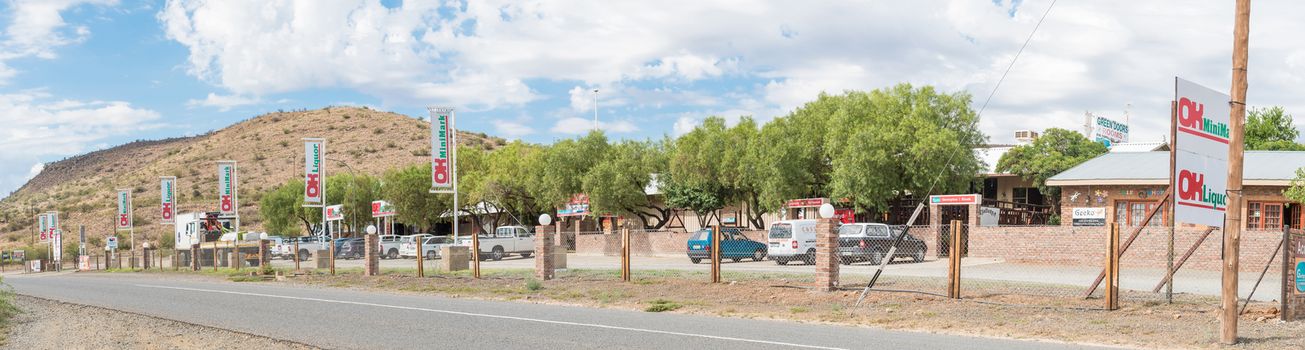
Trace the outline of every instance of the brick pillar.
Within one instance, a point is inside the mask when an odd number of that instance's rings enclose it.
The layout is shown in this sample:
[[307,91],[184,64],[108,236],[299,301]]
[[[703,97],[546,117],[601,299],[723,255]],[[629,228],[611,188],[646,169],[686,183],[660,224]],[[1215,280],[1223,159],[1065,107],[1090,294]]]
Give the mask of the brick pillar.
[[259,243],[258,258],[260,270],[266,267],[270,267],[268,264],[270,263],[269,248],[269,240],[260,240]]
[[554,247],[553,242],[553,235],[548,233],[549,226],[536,226],[535,243],[535,277],[541,280],[551,280],[554,276],[554,272],[553,251]]
[[198,271],[200,267],[199,259],[200,249],[200,244],[193,244],[191,248],[190,260],[192,267],[193,271]]
[[148,270],[152,267],[151,262],[150,250],[144,250],[143,253],[144,253],[143,258],[143,268]]
[[823,219],[817,219],[816,232],[816,288],[822,291],[833,291],[839,286],[839,267],[837,226],[834,218]]
[[365,253],[365,275],[370,276],[374,276],[379,275],[379,265],[378,244],[379,236],[374,234],[365,235],[364,245]]
[[975,227],[979,227],[979,223],[980,221],[978,209],[979,209],[979,205],[975,204],[967,205],[968,209],[968,220],[967,225],[972,228]]

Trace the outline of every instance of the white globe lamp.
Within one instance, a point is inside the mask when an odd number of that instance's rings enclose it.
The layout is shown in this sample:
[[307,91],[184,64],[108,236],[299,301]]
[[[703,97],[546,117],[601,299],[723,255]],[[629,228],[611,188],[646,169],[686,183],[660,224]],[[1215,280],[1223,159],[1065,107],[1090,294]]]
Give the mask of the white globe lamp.
[[539,224],[543,226],[547,226],[551,224],[552,222],[552,218],[547,214],[541,214],[538,219]]
[[820,217],[825,219],[834,218],[835,210],[832,204],[827,203],[820,205],[818,212]]

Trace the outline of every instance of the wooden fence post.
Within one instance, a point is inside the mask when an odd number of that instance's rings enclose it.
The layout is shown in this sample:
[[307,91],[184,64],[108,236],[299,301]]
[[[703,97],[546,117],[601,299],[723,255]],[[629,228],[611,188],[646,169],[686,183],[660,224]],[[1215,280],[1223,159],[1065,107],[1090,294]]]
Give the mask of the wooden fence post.
[[1118,295],[1119,291],[1118,287],[1119,281],[1119,228],[1118,223],[1113,223],[1110,228],[1108,237],[1106,262],[1107,272],[1105,296],[1106,306],[1106,310],[1117,310],[1119,307]]

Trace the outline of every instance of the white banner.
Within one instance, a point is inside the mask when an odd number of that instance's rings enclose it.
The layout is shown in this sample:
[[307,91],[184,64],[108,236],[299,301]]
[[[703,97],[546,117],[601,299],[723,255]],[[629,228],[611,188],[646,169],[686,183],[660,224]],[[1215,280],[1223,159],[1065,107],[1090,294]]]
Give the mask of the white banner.
[[160,219],[159,223],[165,225],[175,225],[175,202],[176,194],[175,189],[176,177],[160,177],[161,190]]
[[431,191],[453,191],[453,175],[457,171],[454,167],[455,139],[454,117],[451,109],[431,109],[432,150],[431,148],[432,186]]
[[60,227],[59,222],[59,215],[57,211],[52,212],[48,212],[46,236],[46,239],[52,239],[55,233]]
[[1094,141],[1102,143],[1109,147],[1114,144],[1128,142],[1129,128],[1127,124],[1090,113],[1088,113],[1092,120],[1092,133],[1089,138]]
[[62,230],[56,230],[52,235],[53,236],[51,244],[52,244],[51,255],[52,253],[52,260],[58,262],[62,262],[62,253],[63,249],[62,240]]
[[238,192],[237,165],[235,161],[220,161],[218,164],[218,180],[219,210],[222,215],[229,215],[238,216]]
[[131,193],[131,189],[119,189],[116,196],[117,208],[117,214],[115,219],[116,223],[116,229],[121,230],[127,230],[132,228],[132,216]]
[[40,241],[44,242],[48,240],[47,234],[49,226],[48,220],[49,216],[48,213],[43,213],[38,215],[37,214],[38,226],[38,232],[40,237]]
[[1177,119],[1175,145],[1176,158],[1174,180],[1175,192],[1175,222],[1218,227],[1223,227],[1227,202],[1226,198],[1228,169],[1229,136],[1230,96],[1182,79],[1176,78]]
[[305,157],[305,180],[304,205],[314,207],[323,205],[324,201],[323,195],[325,182],[323,177],[324,165],[325,139],[309,139],[304,139]]

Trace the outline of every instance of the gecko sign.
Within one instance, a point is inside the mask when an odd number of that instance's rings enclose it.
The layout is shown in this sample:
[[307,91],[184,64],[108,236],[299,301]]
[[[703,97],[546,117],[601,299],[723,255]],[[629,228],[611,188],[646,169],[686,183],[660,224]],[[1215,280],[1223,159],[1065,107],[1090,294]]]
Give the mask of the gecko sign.
[[1174,185],[1175,193],[1175,218],[1177,222],[1217,227],[1223,227],[1227,203],[1226,191],[1227,187],[1229,140],[1229,96],[1180,78],[1176,78],[1176,122]]

